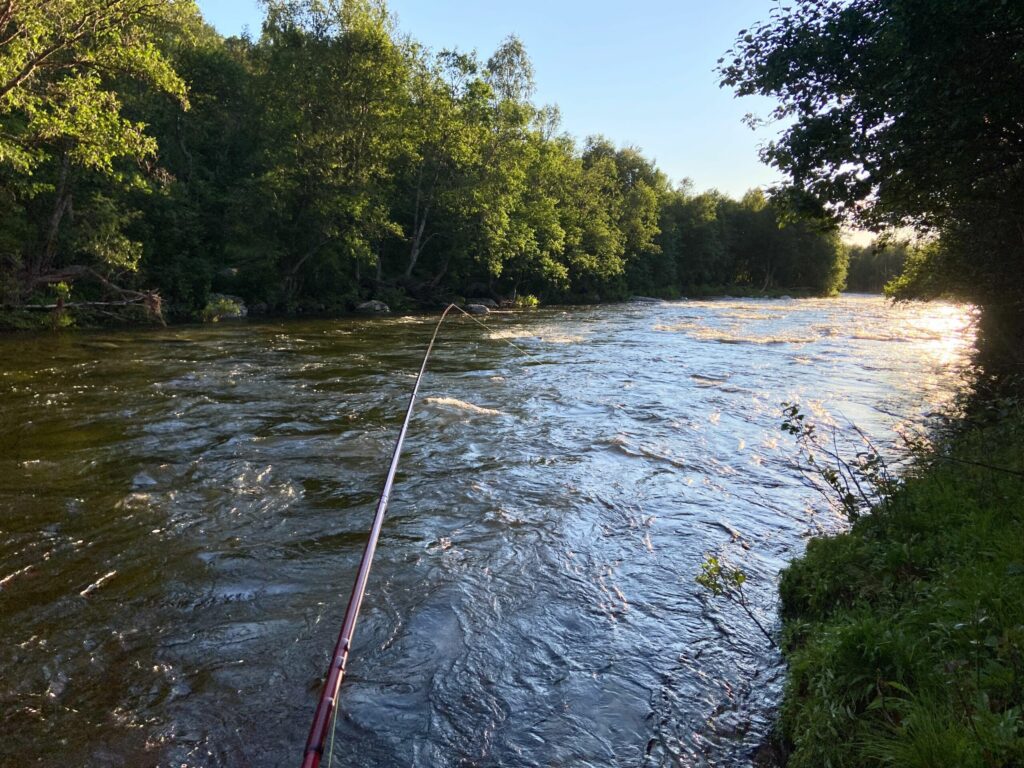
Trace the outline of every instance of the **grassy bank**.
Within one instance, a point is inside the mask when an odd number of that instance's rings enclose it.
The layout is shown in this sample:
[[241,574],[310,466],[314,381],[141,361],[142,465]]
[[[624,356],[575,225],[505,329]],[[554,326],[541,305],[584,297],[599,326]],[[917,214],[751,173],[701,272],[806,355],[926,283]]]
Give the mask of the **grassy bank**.
[[1024,474],[1024,400],[1005,398],[987,403],[926,455],[898,489],[869,515],[859,518],[848,533],[811,541],[806,553],[782,574],[783,648],[791,670],[778,731],[790,754],[788,768],[883,766],[974,768],[1024,766]]

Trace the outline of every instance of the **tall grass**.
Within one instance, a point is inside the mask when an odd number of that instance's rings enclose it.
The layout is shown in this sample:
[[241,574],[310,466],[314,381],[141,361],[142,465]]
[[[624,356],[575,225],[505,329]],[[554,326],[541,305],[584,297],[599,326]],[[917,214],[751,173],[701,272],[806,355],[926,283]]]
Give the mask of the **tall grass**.
[[791,669],[780,719],[780,735],[790,750],[789,768],[841,768],[867,766],[986,768],[1024,766],[1024,407],[1021,400],[1006,399],[973,409],[975,414],[921,458],[915,470],[869,513],[858,517],[847,534],[810,541],[806,554],[785,570],[780,585],[783,619],[783,647]]

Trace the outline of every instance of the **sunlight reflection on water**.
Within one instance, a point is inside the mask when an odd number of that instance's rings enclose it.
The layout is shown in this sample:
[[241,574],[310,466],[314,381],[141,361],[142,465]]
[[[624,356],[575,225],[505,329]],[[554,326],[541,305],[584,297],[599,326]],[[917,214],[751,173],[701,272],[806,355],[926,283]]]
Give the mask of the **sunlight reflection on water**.
[[[457,318],[442,335],[410,434],[342,696],[337,765],[744,765],[770,726],[783,671],[754,628],[702,593],[693,580],[708,551],[743,562],[756,608],[771,622],[776,574],[812,534],[837,530],[843,522],[820,508],[792,466],[792,443],[779,432],[781,401],[798,401],[821,422],[856,423],[891,451],[897,426],[922,424],[949,406],[969,364],[974,312],[951,304],[889,305],[877,297],[848,296],[833,300],[721,300],[549,310],[489,316],[490,335]],[[237,766],[295,765],[411,381],[433,317],[176,327],[159,331],[0,339],[0,712],[0,764],[34,757],[46,764]],[[529,359],[500,341],[512,338],[531,353]]]

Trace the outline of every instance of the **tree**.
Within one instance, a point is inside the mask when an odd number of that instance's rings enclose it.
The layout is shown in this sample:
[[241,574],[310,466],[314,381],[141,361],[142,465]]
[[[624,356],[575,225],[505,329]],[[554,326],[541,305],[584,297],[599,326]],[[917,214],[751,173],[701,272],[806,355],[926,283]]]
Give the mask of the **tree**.
[[202,311],[211,288],[260,298],[263,286],[256,284],[268,279],[251,268],[262,261],[250,207],[253,180],[260,171],[265,149],[260,145],[261,132],[253,129],[263,112],[256,101],[251,40],[236,38],[224,40],[209,27],[198,29],[195,38],[170,50],[175,69],[189,85],[190,111],[182,112],[175,104],[147,93],[127,102],[132,113],[144,115],[159,146],[159,160],[169,179],[155,189],[137,190],[123,203],[142,212],[130,231],[144,245],[140,269],[147,281],[158,286],[169,315],[187,319]]
[[529,128],[533,113],[533,106],[528,100],[534,89],[532,67],[521,42],[513,36],[504,40],[487,62],[484,79],[490,90],[486,123],[487,128],[474,193],[477,262],[485,268],[488,279],[500,277],[506,264],[529,247],[531,235],[527,221],[517,215],[521,209],[526,191]]
[[184,84],[159,50],[160,32],[171,27],[181,28],[198,13],[193,3],[170,0],[1,0],[0,5],[0,161],[28,171],[45,157],[45,148],[61,144],[71,163],[111,173],[113,161],[120,157],[146,158],[155,152],[155,142],[145,135],[142,125],[122,117],[118,95],[112,86],[112,77],[121,76],[145,81],[187,104]]
[[936,278],[903,282],[904,297],[949,293],[988,305],[1017,327],[1008,334],[1009,347],[1024,348],[1024,273],[1024,145],[1024,3],[995,0],[798,0],[775,11],[771,20],[741,32],[736,45],[721,64],[722,83],[740,93],[776,96],[781,103],[771,116],[790,123],[779,138],[764,149],[763,158],[789,175],[799,194],[837,216],[873,229],[908,225],[942,239],[942,247],[929,249],[930,260],[917,274]]
[[662,200],[668,191],[668,183],[664,174],[635,147],[626,147],[616,151],[614,155],[622,194],[622,205],[618,225],[623,234],[627,281],[631,288],[648,292],[671,291],[675,281],[675,270],[663,254],[658,239],[661,231],[659,219]]
[[778,225],[764,193],[759,189],[747,190],[740,202],[728,201],[721,206],[720,214],[726,222],[726,242],[732,264],[733,274],[731,282],[756,287],[763,291],[774,286],[776,266],[782,255],[779,251],[781,244],[777,235]]
[[784,220],[775,202],[757,192],[741,204],[716,193],[693,196],[688,188],[670,189],[665,175],[638,149],[594,137],[581,146],[561,132],[557,107],[534,105],[533,69],[521,40],[509,36],[488,59],[452,50],[433,54],[397,32],[383,0],[265,0],[266,19],[259,38],[222,38],[201,20],[191,0],[0,0],[0,296],[6,304],[37,303],[39,286],[88,276],[98,287],[75,286],[76,301],[159,288],[172,318],[200,317],[211,291],[241,295],[253,308],[291,312],[344,310],[371,294],[400,306],[411,300],[428,307],[460,295],[508,296],[527,291],[550,300],[597,300],[639,292],[672,297],[683,287],[707,291],[738,284],[756,290],[798,286],[824,291],[834,252],[820,232]]
[[690,196],[688,187],[674,191],[663,210],[661,218],[663,231],[671,232],[671,240],[663,240],[663,248],[672,248],[678,279],[681,287],[696,287],[725,286],[733,280],[733,268],[726,245],[726,226],[721,212],[726,200],[717,190]]
[[265,167],[259,184],[254,187],[254,205],[265,212],[267,257],[276,263],[282,282],[279,301],[291,304],[302,292],[318,294],[322,304],[336,304],[357,280],[360,268],[375,267],[381,242],[399,231],[390,217],[392,159],[402,150],[404,106],[408,98],[408,57],[395,40],[386,7],[375,0],[284,2],[270,0],[261,41],[255,52],[259,95],[265,120]]
[[625,273],[625,239],[619,225],[623,202],[614,147],[602,137],[589,137],[583,151],[580,168],[571,191],[570,218],[567,223],[570,231],[569,244],[566,255],[573,292],[585,298],[600,297],[599,292]]
[[849,269],[847,283],[847,290],[859,292],[881,293],[889,283],[902,274],[912,247],[905,241],[877,240],[868,245],[851,247],[849,251]]
[[[35,225],[36,237],[26,237],[14,268],[22,272],[18,293],[27,294],[39,285],[90,275],[115,288],[86,265],[56,264],[63,248],[65,258],[86,257],[99,267],[135,271],[141,248],[122,233],[135,214],[120,210],[107,194],[96,190],[77,207],[91,215],[77,238],[61,237],[78,183],[97,186],[90,174],[123,186],[140,183],[140,170],[151,170],[158,146],[141,121],[131,120],[123,114],[121,93],[131,81],[140,81],[178,101],[179,108],[188,106],[185,85],[160,49],[169,36],[184,35],[199,16],[194,3],[169,0],[0,0],[0,181],[16,204],[25,208]],[[121,161],[135,162],[135,169]]]
[[540,112],[536,127],[528,136],[526,163],[526,179],[517,214],[527,227],[527,233],[517,253],[513,255],[505,271],[513,281],[513,292],[517,293],[525,282],[530,292],[557,295],[569,288],[568,269],[562,260],[567,244],[564,207],[569,199],[569,185],[579,162],[574,154],[574,143],[570,136],[554,137],[558,122],[557,110]]
[[412,73],[412,97],[406,123],[410,135],[409,152],[398,159],[398,193],[396,219],[403,223],[405,232],[399,267],[406,282],[411,282],[429,244],[437,256],[426,268],[428,286],[445,275],[453,257],[459,258],[473,206],[473,189],[478,177],[488,126],[489,102],[492,92],[481,77],[480,65],[475,55],[445,50],[429,62],[424,56],[416,59]]

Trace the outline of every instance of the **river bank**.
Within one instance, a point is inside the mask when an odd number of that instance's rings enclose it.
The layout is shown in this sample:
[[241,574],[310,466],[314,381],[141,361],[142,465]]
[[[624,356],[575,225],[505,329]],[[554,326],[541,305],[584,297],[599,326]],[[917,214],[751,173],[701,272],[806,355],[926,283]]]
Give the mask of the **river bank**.
[[[291,312],[268,311],[265,305],[247,306],[239,300],[225,311],[218,300],[214,298],[201,313],[183,315],[155,316],[139,304],[130,304],[120,307],[73,306],[59,311],[52,309],[44,310],[21,307],[0,307],[0,334],[72,329],[89,330],[140,328],[217,322],[251,317],[256,320],[347,319],[367,315],[354,304],[343,312],[329,312],[318,306],[303,307]],[[815,295],[812,290],[804,288],[784,288],[761,290],[750,286],[734,285],[730,286],[704,286],[685,292],[671,291],[641,300],[669,301],[750,298],[776,299],[809,298]],[[637,297],[620,297],[604,300],[599,297],[579,296],[572,302],[543,304],[547,308],[612,305],[636,301]],[[414,307],[401,303],[380,314],[408,315],[442,311],[446,303],[441,302]],[[534,296],[523,296],[515,304],[516,310],[530,310],[542,305]],[[464,297],[451,296],[450,301],[462,305],[468,303]]]
[[921,454],[900,487],[870,514],[858,519],[847,533],[811,540],[805,554],[783,571],[780,585],[783,649],[789,671],[777,734],[789,768],[816,768],[821,765],[984,768],[1024,765],[1024,401],[1017,394],[979,399],[933,448]]

